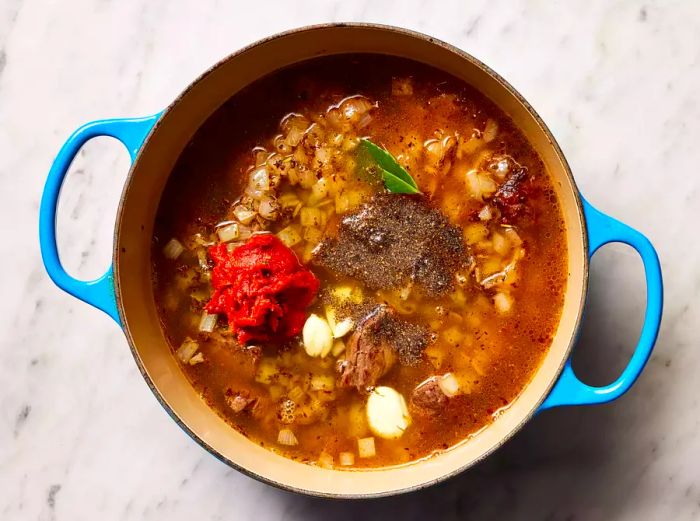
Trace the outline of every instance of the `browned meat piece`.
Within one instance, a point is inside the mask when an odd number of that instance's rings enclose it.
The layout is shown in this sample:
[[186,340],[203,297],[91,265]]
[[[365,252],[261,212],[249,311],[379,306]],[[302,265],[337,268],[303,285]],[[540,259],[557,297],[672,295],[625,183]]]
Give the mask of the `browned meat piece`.
[[410,404],[412,409],[419,414],[432,414],[439,413],[447,404],[448,398],[443,392],[438,383],[438,378],[434,376],[429,378],[417,386],[414,390],[411,397]]
[[527,195],[524,183],[527,177],[527,170],[521,167],[511,174],[509,178],[498,188],[493,197],[493,203],[501,212],[506,222],[512,221],[526,209],[526,203]]
[[346,347],[346,359],[341,365],[340,386],[355,387],[361,391],[376,384],[377,380],[389,371],[396,359],[394,348],[387,337],[381,334],[381,329],[385,319],[393,313],[388,306],[382,305],[374,309],[357,327],[350,337]]
[[228,391],[225,399],[226,403],[234,413],[240,413],[244,411],[252,411],[255,407],[258,401],[258,397],[253,397],[249,391],[245,390],[239,391]]

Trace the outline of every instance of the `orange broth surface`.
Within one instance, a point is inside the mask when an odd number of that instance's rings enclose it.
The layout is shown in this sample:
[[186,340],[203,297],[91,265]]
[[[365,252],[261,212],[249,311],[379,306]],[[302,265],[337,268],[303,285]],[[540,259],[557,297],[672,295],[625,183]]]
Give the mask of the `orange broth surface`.
[[[153,286],[163,330],[189,381],[213,409],[252,441],[288,457],[312,464],[342,468],[390,466],[412,461],[449,448],[490,424],[521,393],[541,364],[558,325],[566,286],[567,250],[561,208],[541,159],[506,115],[468,84],[433,68],[400,58],[370,55],[347,55],[311,60],[265,77],[235,95],[208,119],[181,154],[164,191],[157,214],[152,253]],[[325,318],[331,294],[367,305],[387,304],[400,319],[421,326],[429,335],[429,343],[412,364],[396,362],[375,383],[400,392],[408,406],[409,424],[397,439],[377,436],[368,420],[366,408],[368,391],[338,385],[338,364],[342,364],[350,333],[340,338],[326,356],[308,356],[300,335],[285,341],[242,346],[220,314],[212,331],[200,331],[204,306],[212,296],[210,246],[223,241],[219,231],[232,224],[239,226],[229,248],[243,243],[248,235],[267,231],[277,234],[320,281],[321,291],[306,311]],[[314,259],[319,244],[337,234],[339,223],[383,191],[383,186],[355,174],[364,162],[358,151],[360,138],[367,138],[389,151],[416,181],[423,195],[390,195],[419,198],[460,230],[468,260],[449,291],[434,297],[415,289],[410,280],[398,287],[368,288],[360,279],[321,267]],[[458,388],[450,387],[443,407],[427,413],[414,405],[413,390],[429,377],[446,378]],[[516,170],[524,173],[517,208],[504,206],[495,196]],[[262,167],[270,177],[270,187],[263,195],[267,206],[245,194],[252,172]],[[357,441],[373,438],[374,454],[362,454]],[[246,225],[238,218],[237,205],[256,214]],[[230,403],[239,394],[253,401],[240,411]],[[196,354],[177,355],[183,342],[194,342]],[[174,238],[185,249],[176,256],[166,246]],[[280,443],[280,430],[293,432],[294,444]]]

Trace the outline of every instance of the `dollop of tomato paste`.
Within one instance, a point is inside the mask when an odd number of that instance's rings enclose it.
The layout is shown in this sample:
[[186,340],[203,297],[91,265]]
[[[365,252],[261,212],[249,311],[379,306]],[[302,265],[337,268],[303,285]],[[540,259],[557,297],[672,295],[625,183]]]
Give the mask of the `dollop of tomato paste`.
[[211,280],[214,292],[205,309],[209,313],[224,313],[227,317],[229,326],[236,334],[239,341],[244,344],[257,341],[280,341],[301,333],[306,317],[305,309],[315,297],[319,288],[319,282],[313,273],[301,264],[294,253],[272,234],[252,236],[246,243],[229,252],[226,244],[219,244],[211,247],[208,252],[214,263]]

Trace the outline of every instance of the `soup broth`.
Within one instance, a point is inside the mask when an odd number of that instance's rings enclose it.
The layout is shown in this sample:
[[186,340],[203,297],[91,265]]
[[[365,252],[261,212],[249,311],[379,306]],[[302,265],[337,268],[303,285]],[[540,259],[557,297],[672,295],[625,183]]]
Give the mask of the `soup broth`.
[[[296,460],[332,468],[376,467],[406,463],[447,449],[493,423],[526,386],[544,358],[558,324],[565,290],[567,255],[562,214],[550,178],[536,152],[502,111],[466,83],[431,67],[395,57],[371,55],[345,55],[311,60],[265,77],[229,99],[201,128],[181,155],[166,186],[157,214],[152,250],[154,293],[164,333],[190,382],[227,422],[254,442]],[[418,189],[394,180],[394,159],[414,179]]]

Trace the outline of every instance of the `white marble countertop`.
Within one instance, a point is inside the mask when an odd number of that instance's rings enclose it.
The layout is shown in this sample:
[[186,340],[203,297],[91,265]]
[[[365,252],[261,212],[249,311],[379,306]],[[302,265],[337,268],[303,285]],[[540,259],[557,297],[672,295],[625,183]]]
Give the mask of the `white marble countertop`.
[[[694,234],[700,215],[700,4],[696,2],[616,2],[584,0],[562,4],[534,1],[398,1],[218,2],[3,0],[0,10],[0,259],[3,296],[0,306],[0,514],[1,520],[332,519],[430,519],[624,520],[700,519],[700,419],[699,394],[700,353],[694,328],[700,320],[700,243]],[[56,289],[46,276],[37,251],[37,215],[40,193],[50,162],[67,135],[81,123],[101,117],[147,115],[162,108],[199,73],[230,52],[261,37],[296,26],[326,21],[369,21],[395,24],[422,31],[461,47],[491,65],[525,95],[552,128],[571,163],[581,190],[594,204],[646,233],[655,242],[664,266],[666,290],[665,320],[654,356],[632,391],[613,405],[556,410],[540,415],[493,457],[466,474],[421,493],[370,502],[340,503],[300,497],[255,482],[220,463],[188,438],[162,410],[142,380],[119,328],[106,316]],[[629,249],[613,246],[598,254],[593,263],[588,313],[575,361],[580,374],[591,383],[609,382],[624,364],[638,333],[644,302],[641,262]],[[73,273],[85,277],[98,275],[109,262],[113,218],[128,162],[125,152],[104,138],[85,147],[66,184],[59,217],[61,254]]]

